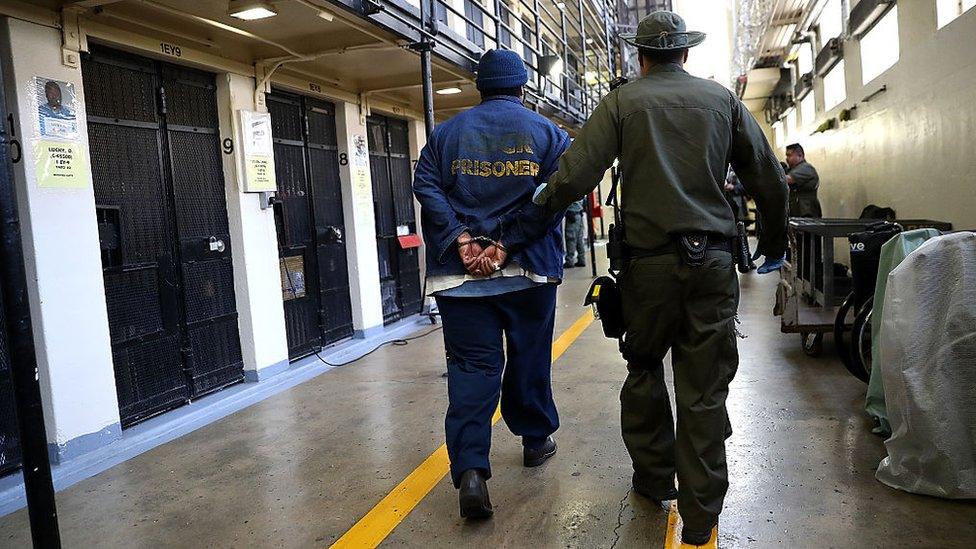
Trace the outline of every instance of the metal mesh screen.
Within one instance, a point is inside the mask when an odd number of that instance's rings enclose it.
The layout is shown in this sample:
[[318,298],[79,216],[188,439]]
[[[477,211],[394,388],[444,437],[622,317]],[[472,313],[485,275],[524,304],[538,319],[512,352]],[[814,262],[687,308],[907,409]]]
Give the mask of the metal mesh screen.
[[187,263],[183,265],[183,277],[185,298],[186,322],[190,324],[232,314],[236,311],[235,297],[233,283],[233,265],[230,259],[215,260]]
[[152,266],[136,270],[105,274],[104,281],[111,339],[113,344],[160,332],[164,329],[159,296],[158,267]]
[[316,101],[309,101],[309,110],[307,111],[308,129],[308,139],[309,143],[335,147],[337,144],[334,107],[330,104]]
[[299,99],[292,96],[287,96],[277,93],[268,96],[267,104],[272,122],[272,131],[274,138],[296,141],[302,141],[303,135],[301,121],[301,107]]
[[192,350],[192,364],[193,396],[200,396],[243,379],[243,366],[237,320],[235,316],[221,321],[189,328],[187,332],[187,339]]
[[182,371],[181,362],[179,334],[174,333],[164,337],[122,346],[113,346],[113,359],[122,425],[126,427],[166,410],[186,402],[189,397],[189,389]]
[[155,262],[161,251],[172,247],[172,237],[168,220],[169,210],[167,205],[159,160],[159,141],[158,130],[97,123],[89,123],[89,134],[96,205],[102,206],[115,206],[120,208],[121,222],[120,233],[123,262],[127,264]]
[[175,196],[177,225],[181,239],[228,235],[229,231],[228,226],[222,168],[217,135],[170,131],[169,135],[174,192]]
[[396,222],[395,205],[392,193],[388,160],[386,156],[370,155],[370,162],[377,237],[388,238],[396,235]]
[[282,201],[285,212],[284,219],[285,235],[278,235],[284,237],[284,245],[289,246],[296,246],[306,244],[311,238],[311,221],[309,217],[308,190],[304,150],[303,146],[296,146],[277,143],[274,145],[276,176],[279,190],[277,196]]
[[110,52],[93,46],[91,62],[83,63],[82,70],[85,87],[86,108],[88,116],[95,116],[145,122],[153,122],[157,121],[156,97],[157,83],[154,66],[150,60],[119,52]]
[[163,85],[166,91],[167,110],[166,119],[169,126],[175,125],[201,128],[216,129],[218,126],[214,76],[208,73],[191,69],[164,64],[162,68]]
[[403,225],[412,224],[415,220],[414,200],[412,188],[412,175],[409,157],[394,157],[390,158],[391,172],[390,180],[392,188],[392,200],[395,210],[395,221],[397,225]]

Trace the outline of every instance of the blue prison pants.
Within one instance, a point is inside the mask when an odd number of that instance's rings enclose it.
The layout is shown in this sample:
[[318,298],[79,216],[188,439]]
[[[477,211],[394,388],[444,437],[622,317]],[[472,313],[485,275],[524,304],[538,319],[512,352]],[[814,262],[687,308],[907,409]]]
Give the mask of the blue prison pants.
[[448,369],[449,404],[445,423],[447,448],[451,464],[452,481],[457,488],[463,471],[481,468],[490,479],[491,420],[500,397],[502,415],[511,432],[523,438],[523,445],[532,448],[539,447],[560,426],[551,388],[551,358],[557,284],[543,284],[531,288],[489,297],[436,297],[442,320]]

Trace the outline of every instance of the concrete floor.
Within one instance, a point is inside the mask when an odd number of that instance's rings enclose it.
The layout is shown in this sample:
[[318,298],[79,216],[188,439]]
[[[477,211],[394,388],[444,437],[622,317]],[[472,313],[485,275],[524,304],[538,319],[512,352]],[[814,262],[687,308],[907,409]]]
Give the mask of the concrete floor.
[[[356,364],[339,368],[109,470],[57,495],[65,547],[324,547],[337,539],[443,442],[443,414],[446,404],[442,340],[438,332],[403,347],[385,347]],[[740,327],[749,337],[741,342],[742,361],[729,402],[735,434],[729,442],[731,487],[720,526],[719,547],[972,547],[976,534],[976,504],[946,501],[894,491],[874,480],[873,470],[885,452],[862,410],[864,387],[833,358],[810,359],[801,352],[798,336],[781,335],[770,311],[776,277],[744,276]],[[518,441],[500,423],[494,439],[491,496],[497,512],[492,521],[470,524],[458,519],[456,494],[445,478],[386,539],[385,546],[470,547],[662,547],[668,514],[629,492],[631,466],[618,432],[618,392],[626,371],[613,342],[603,338],[597,323],[589,327],[554,366],[554,390],[560,410],[559,455],[541,469],[522,469]],[[589,282],[588,271],[575,270],[561,289],[556,333],[564,331],[584,312],[579,304]],[[0,518],[0,548],[29,546],[26,510]]]

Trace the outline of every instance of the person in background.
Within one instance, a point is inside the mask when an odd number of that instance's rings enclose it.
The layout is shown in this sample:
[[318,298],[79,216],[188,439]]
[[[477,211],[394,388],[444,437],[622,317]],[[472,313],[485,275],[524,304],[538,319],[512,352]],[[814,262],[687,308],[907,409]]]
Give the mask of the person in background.
[[790,217],[821,218],[823,213],[817,195],[819,184],[819,177],[817,171],[805,158],[805,152],[801,144],[795,143],[787,146],[786,151],[786,160],[789,167],[787,174],[787,181],[790,190],[789,209]]
[[[682,542],[695,546],[709,542],[729,485],[724,442],[731,432],[725,402],[738,365],[735,321],[739,290],[730,241],[736,236],[736,221],[723,193],[729,162],[765,217],[758,248],[768,257],[783,257],[787,243],[787,189],[784,175],[758,123],[735,95],[720,84],[689,75],[683,68],[690,48],[704,41],[704,33],[687,31],[684,19],[670,11],[657,11],[642,19],[635,34],[620,36],[638,49],[642,77],[613,89],[602,99],[559,162],[558,169],[534,198],[549,212],[558,212],[596,187],[617,158],[625,178],[621,199],[624,229],[631,259],[618,278],[626,333],[621,346],[629,373],[621,391],[621,435],[633,461],[633,491],[658,503],[676,498],[683,523]],[[676,430],[664,375],[664,357],[671,351],[677,413]]]
[[577,267],[585,267],[586,247],[585,232],[586,217],[585,212],[586,198],[579,201],[571,203],[567,209],[565,216],[565,262],[564,267],[568,268]]
[[552,435],[560,425],[551,387],[551,360],[557,285],[563,276],[562,211],[544,217],[532,202],[533,191],[555,171],[557,160],[569,144],[569,136],[549,120],[522,105],[521,97],[528,78],[523,60],[512,50],[490,50],[481,57],[475,83],[482,96],[481,104],[437,126],[422,151],[415,173],[413,188],[420,205],[426,254],[428,292],[435,297],[443,322],[443,334],[447,358],[449,403],[445,421],[446,441],[453,485],[459,490],[460,516],[471,519],[491,517],[493,511],[486,482],[492,476],[489,461],[493,418],[500,396],[503,419],[514,434],[522,437],[523,465],[536,468],[557,453]]

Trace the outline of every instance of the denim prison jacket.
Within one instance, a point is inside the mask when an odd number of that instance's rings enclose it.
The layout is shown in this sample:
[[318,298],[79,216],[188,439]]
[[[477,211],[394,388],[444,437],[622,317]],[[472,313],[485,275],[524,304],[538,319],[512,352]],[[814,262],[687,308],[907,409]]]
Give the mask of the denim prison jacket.
[[561,213],[549,214],[531,201],[535,189],[555,171],[559,157],[569,145],[569,135],[544,117],[524,107],[519,99],[511,96],[494,96],[436,127],[422,151],[415,172],[413,190],[421,206],[422,231],[426,248],[427,276],[461,275],[467,272],[457,251],[456,240],[466,230],[473,236],[486,236],[504,244],[509,251],[510,261],[535,274],[552,279],[562,279]]

